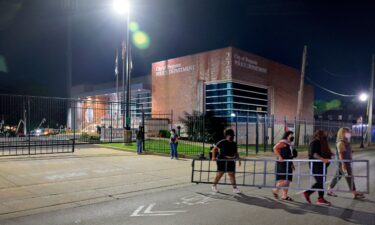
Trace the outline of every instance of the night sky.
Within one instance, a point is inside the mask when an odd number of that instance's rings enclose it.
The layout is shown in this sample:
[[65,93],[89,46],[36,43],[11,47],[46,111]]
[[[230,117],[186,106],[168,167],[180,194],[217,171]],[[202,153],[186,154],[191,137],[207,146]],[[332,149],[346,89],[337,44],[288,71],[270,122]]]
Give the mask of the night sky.
[[[218,48],[233,46],[291,66],[300,69],[303,45],[308,45],[308,64],[306,75],[316,82],[332,90],[345,94],[355,94],[368,89],[371,69],[371,54],[375,53],[375,4],[365,1],[304,1],[228,0],[132,0],[131,18],[151,37],[150,47],[144,50],[133,48],[134,76],[149,74],[152,62]],[[67,14],[62,0],[0,0],[0,60],[6,61],[6,71],[0,66],[0,93],[28,94],[66,97],[66,87]],[[121,46],[121,18],[112,11],[111,0],[76,0],[77,4],[73,14],[72,44],[73,52],[73,84],[109,82],[114,80],[114,61],[115,49]],[[316,88],[316,99],[334,99],[339,97]]]

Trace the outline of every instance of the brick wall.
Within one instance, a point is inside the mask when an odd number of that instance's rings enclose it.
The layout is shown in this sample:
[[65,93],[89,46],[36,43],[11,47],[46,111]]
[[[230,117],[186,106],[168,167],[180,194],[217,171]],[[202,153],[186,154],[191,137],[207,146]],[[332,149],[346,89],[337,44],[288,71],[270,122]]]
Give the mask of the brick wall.
[[[208,82],[212,81],[229,80],[256,85],[269,88],[269,113],[275,113],[275,117],[283,117],[294,118],[296,114],[300,74],[299,70],[235,48],[229,47],[225,48],[153,63],[152,68],[152,112],[156,113],[173,111],[174,117],[174,121],[178,121],[185,111],[189,112],[202,109],[204,102],[202,98],[198,97],[202,87],[198,81]],[[313,108],[314,92],[311,86],[305,85],[302,119],[313,120]]]

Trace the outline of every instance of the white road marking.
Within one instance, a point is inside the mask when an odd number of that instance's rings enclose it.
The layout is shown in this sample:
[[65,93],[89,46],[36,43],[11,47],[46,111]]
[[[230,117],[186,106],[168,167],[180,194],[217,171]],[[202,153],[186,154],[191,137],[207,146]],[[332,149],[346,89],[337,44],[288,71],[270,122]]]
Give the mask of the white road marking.
[[125,169],[119,168],[109,168],[105,169],[97,170],[99,169],[95,170],[92,171],[95,173],[101,174],[105,173],[108,173],[122,171]]
[[184,210],[168,211],[152,211],[153,207],[157,204],[153,203],[149,205],[148,206],[142,214],[141,212],[145,206],[143,205],[139,206],[130,216],[131,217],[151,216],[172,216],[177,214],[175,213],[181,213],[188,212]]
[[208,204],[209,201],[214,199],[208,196],[195,195],[191,195],[189,196],[182,197],[180,202],[176,202],[177,205],[183,204],[191,206],[202,204]]
[[85,176],[89,175],[85,172],[72,172],[70,173],[60,174],[48,176],[46,178],[50,180],[62,180],[67,178],[78,177]]
[[144,207],[144,205],[140,206],[131,214],[131,217],[138,216],[140,216],[138,214]]

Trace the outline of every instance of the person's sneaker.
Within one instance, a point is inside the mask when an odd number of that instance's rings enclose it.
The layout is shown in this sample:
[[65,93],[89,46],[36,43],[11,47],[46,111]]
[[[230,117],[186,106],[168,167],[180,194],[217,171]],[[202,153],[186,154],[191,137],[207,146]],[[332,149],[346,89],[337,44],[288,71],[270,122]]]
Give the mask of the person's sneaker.
[[363,193],[361,193],[357,192],[357,193],[353,195],[353,199],[364,199],[365,197]]
[[233,192],[234,194],[238,194],[242,192],[237,188],[233,188]]
[[329,190],[327,192],[328,197],[329,196],[334,197],[338,197],[333,191]]
[[211,188],[212,191],[216,193],[218,192],[217,186],[216,185],[212,185]]
[[317,202],[316,202],[318,205],[322,205],[331,206],[331,203],[326,200],[323,198],[318,198]]
[[303,193],[304,197],[309,204],[311,204],[310,194],[309,194],[306,192]]

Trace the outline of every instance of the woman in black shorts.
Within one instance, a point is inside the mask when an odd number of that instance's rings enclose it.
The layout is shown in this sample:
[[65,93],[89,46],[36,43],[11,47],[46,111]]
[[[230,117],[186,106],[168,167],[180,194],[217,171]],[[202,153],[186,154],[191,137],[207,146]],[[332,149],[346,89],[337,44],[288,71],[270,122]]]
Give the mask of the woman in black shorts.
[[292,143],[294,140],[293,131],[288,131],[284,133],[281,141],[277,144],[276,144],[274,148],[274,152],[277,157],[278,161],[276,163],[276,188],[272,190],[274,196],[277,200],[278,198],[279,187],[283,187],[282,200],[293,201],[293,199],[288,196],[288,188],[291,181],[292,183],[293,173],[294,167],[293,162],[286,162],[283,160],[290,160],[297,157],[297,151],[292,147]]
[[[233,193],[240,193],[240,190],[237,188],[236,183],[235,174],[236,160],[240,160],[237,148],[237,143],[233,141],[235,135],[233,129],[226,129],[224,132],[225,139],[218,142],[213,149],[212,160],[217,160],[217,174],[212,187],[212,191],[218,192],[217,188],[217,184],[220,180],[223,175],[227,172],[233,187]],[[239,161],[239,167],[242,163]],[[218,157],[217,155],[218,152]]]

